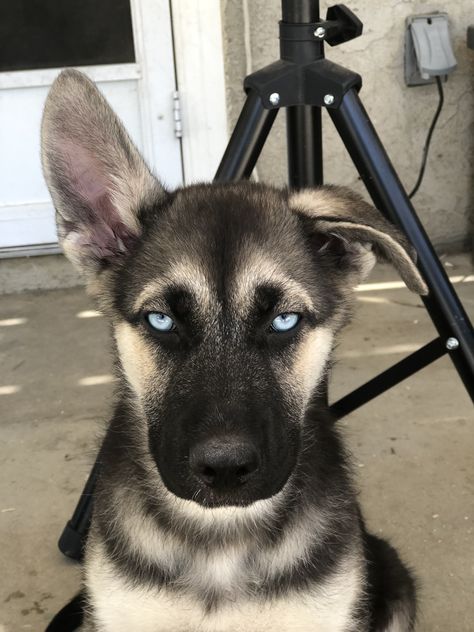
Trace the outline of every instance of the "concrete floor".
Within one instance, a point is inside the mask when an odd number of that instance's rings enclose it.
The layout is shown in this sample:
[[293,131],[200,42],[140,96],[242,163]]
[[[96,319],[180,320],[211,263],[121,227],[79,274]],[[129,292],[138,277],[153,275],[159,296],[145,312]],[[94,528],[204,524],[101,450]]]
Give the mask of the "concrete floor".
[[[60,555],[55,543],[77,500],[90,467],[110,406],[112,391],[107,326],[103,318],[94,316],[93,306],[81,288],[21,293],[2,297],[0,303],[0,465],[0,632],[43,629],[50,618],[78,588],[80,568]],[[418,632],[466,632],[474,630],[474,499],[474,439],[472,406],[448,358],[444,358],[340,422],[352,450],[359,477],[361,501],[371,529],[391,539],[419,576],[421,611]],[[404,289],[369,289],[358,294],[359,308],[338,349],[331,393],[336,398],[434,337],[434,330],[419,300]],[[473,275],[467,256],[449,257],[448,274],[458,276]],[[467,309],[472,313],[474,306],[474,277],[456,285]],[[380,267],[369,282],[397,280],[391,270]]]

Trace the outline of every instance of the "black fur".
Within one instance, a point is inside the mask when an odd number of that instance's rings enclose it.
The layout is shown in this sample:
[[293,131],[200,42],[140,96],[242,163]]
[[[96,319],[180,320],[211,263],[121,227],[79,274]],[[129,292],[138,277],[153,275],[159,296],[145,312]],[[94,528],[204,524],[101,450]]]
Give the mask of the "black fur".
[[407,568],[401,561],[395,549],[386,541],[364,531],[364,546],[368,571],[368,591],[370,607],[370,632],[374,632],[385,629],[392,617],[392,611],[388,604],[399,603],[408,604],[407,615],[411,628],[414,626],[416,617],[416,583],[412,575]]
[[45,630],[45,632],[72,632],[75,630],[79,629],[83,622],[84,616],[85,599],[83,594],[79,593],[58,612]]

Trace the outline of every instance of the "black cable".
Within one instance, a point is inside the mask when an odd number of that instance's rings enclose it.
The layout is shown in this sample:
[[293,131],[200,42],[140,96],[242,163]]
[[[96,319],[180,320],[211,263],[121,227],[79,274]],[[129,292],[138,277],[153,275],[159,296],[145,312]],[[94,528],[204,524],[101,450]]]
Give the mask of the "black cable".
[[438,89],[439,99],[438,105],[430,127],[428,133],[423,150],[422,161],[418,177],[416,182],[412,190],[408,196],[411,199],[417,192],[422,182],[426,166],[428,154],[432,136],[444,103],[444,96],[442,84],[442,80],[440,76],[435,77]]

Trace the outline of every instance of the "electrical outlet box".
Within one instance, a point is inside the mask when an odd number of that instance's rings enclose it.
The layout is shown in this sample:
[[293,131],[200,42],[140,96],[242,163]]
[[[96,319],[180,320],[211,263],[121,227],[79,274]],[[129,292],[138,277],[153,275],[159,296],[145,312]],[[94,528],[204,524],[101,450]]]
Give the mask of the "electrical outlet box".
[[435,83],[435,76],[445,76],[454,70],[457,64],[452,50],[448,27],[448,14],[441,12],[410,16],[406,20],[404,61],[405,65],[405,82],[407,86],[415,86]]

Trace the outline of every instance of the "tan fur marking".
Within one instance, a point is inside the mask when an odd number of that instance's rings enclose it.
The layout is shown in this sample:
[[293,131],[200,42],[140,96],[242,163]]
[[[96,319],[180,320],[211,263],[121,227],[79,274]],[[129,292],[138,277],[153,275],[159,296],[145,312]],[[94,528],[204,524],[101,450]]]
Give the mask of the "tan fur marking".
[[376,256],[370,248],[366,248],[363,244],[354,244],[353,247],[357,248],[360,254],[359,261],[359,274],[358,278],[357,283],[360,283],[367,278],[372,270],[376,263]]
[[340,195],[336,195],[332,190],[318,189],[314,190],[310,189],[297,192],[291,195],[289,202],[290,208],[298,209],[307,212],[316,217],[336,217],[348,214],[350,207],[349,201]]
[[316,328],[304,336],[294,357],[293,366],[292,377],[297,384],[304,398],[305,407],[314,391],[317,387],[322,376],[326,365],[331,353],[334,335],[330,327],[325,326]]
[[395,611],[391,621],[388,625],[386,632],[406,632],[411,629],[410,626],[410,616],[406,609],[406,604],[400,602],[398,610],[394,607]]
[[257,523],[265,519],[272,514],[277,503],[286,496],[286,486],[271,498],[259,500],[246,507],[232,506],[227,506],[211,508],[205,507],[191,500],[179,498],[164,488],[163,498],[175,518],[187,522],[195,528],[208,529],[220,529],[236,531],[247,524]]
[[[170,273],[159,279],[155,279],[147,283],[134,302],[134,310],[139,311],[148,302],[157,301],[157,310],[160,306],[161,296],[168,286],[174,285],[186,288],[194,295],[197,305],[199,309],[208,310],[213,306],[215,308],[217,301],[213,296],[209,281],[197,262],[189,260],[185,258],[172,264]],[[160,308],[165,309],[164,304]]]
[[326,515],[320,511],[310,507],[301,518],[301,520],[295,522],[276,547],[263,550],[259,553],[258,567],[260,572],[267,578],[271,578],[282,573],[287,572],[301,560],[307,561],[311,547],[317,537],[326,538],[328,531],[328,519]]
[[137,396],[142,397],[145,393],[147,384],[158,379],[163,383],[167,378],[167,371],[159,368],[154,360],[150,351],[142,335],[127,323],[122,322],[115,326],[114,331],[119,356],[125,377],[133,390]]

